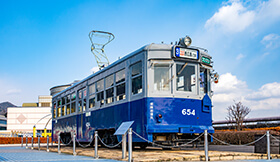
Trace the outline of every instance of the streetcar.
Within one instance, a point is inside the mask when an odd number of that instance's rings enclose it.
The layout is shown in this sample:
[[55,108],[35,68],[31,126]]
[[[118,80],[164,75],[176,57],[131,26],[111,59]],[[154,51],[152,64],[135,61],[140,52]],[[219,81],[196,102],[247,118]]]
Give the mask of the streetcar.
[[[94,131],[97,131],[103,142],[109,145],[113,145],[121,141],[121,137],[113,135],[122,123],[128,121],[133,121],[132,130],[149,141],[167,145],[176,145],[183,141],[187,141],[198,136],[206,130],[210,133],[215,133],[212,124],[212,97],[211,82],[218,80],[214,77],[213,62],[211,57],[206,49],[190,46],[191,38],[186,36],[174,44],[149,44],[131,53],[93,74],[53,96],[52,117],[52,140],[57,141],[59,134],[62,141],[66,143],[71,140],[73,134],[76,134],[78,142],[88,142],[92,141]],[[133,134],[133,144],[145,148],[149,143]]]

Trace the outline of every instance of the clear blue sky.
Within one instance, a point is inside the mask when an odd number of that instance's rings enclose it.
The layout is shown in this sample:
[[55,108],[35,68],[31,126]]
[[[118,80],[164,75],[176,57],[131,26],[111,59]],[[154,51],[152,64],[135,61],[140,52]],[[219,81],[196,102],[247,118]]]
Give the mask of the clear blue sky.
[[221,76],[220,83],[214,86],[215,93],[213,114],[214,120],[224,120],[226,113],[226,108],[235,101],[241,101],[252,109],[250,117],[271,116],[280,115],[280,51],[280,4],[280,0],[252,1],[195,1],[171,0],[107,1],[74,1],[69,0],[53,1],[0,1],[0,102],[9,101],[19,106],[24,102],[37,102],[38,95],[48,95],[51,87],[57,85],[69,83],[77,79],[82,79],[91,74],[91,69],[97,66],[93,56],[90,51],[90,42],[87,34],[92,30],[100,30],[112,32],[117,38],[106,47],[106,52],[111,62],[149,43],[159,43],[163,41],[168,43],[177,41],[181,37],[188,35],[193,39],[193,45],[207,48],[213,57],[215,69]]

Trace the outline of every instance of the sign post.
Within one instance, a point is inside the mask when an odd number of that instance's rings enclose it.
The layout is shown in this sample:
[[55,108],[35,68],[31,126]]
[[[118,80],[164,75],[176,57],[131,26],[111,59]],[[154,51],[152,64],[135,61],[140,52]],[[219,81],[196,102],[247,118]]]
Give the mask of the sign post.
[[98,156],[98,131],[95,131],[95,136],[94,134],[95,142],[95,156],[94,154],[95,159],[96,159],[100,158]]
[[61,152],[60,147],[60,135],[59,133],[58,140],[58,154],[62,153]]
[[267,159],[270,160],[271,159],[270,150],[270,135],[268,130],[266,136],[267,134]]
[[123,122],[119,127],[114,134],[115,135],[122,135],[122,159],[125,159],[126,157],[126,137],[127,133],[131,126],[134,122],[135,121],[130,121],[126,122]]
[[205,161],[208,162],[208,134],[207,130],[204,131],[204,135],[205,139],[204,137],[204,142],[205,156]]
[[132,162],[132,128],[129,128],[128,137],[128,162]]
[[126,133],[122,135],[122,159],[125,159],[126,157],[126,138],[127,134]]
[[45,151],[49,152],[49,135],[47,135],[47,150]]
[[73,155],[76,156],[77,155],[76,150],[76,135],[77,134],[73,133]]

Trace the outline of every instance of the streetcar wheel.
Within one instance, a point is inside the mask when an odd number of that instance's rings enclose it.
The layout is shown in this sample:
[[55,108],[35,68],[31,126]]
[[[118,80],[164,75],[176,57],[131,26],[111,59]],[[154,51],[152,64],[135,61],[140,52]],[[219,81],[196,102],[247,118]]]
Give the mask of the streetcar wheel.
[[110,144],[109,141],[109,134],[108,136],[107,132],[103,135],[102,139],[103,143],[106,143],[104,144],[109,145]]
[[164,150],[172,150],[172,148],[161,148]]
[[148,144],[143,144],[141,145],[140,146],[141,149],[146,149],[147,145]]
[[72,139],[71,140],[71,135],[68,133],[65,133],[61,134],[61,140],[63,143],[64,144],[69,144]]

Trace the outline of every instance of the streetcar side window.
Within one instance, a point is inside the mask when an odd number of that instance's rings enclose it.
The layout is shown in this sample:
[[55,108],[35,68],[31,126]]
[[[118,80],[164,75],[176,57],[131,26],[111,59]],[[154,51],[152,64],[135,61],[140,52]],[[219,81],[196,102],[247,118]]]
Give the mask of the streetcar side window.
[[78,112],[82,112],[86,110],[86,97],[87,93],[86,88],[84,88],[78,91]]
[[92,83],[89,87],[89,108],[91,108],[95,107],[95,91],[96,87],[95,86],[95,82],[93,85]]
[[76,96],[75,92],[71,94],[71,113],[75,113],[76,111]]
[[142,93],[142,63],[141,61],[131,66],[131,77],[132,85],[131,83],[132,87],[132,95],[139,94],[137,93]]
[[82,103],[83,111],[87,110],[86,109],[86,103],[87,91],[85,87],[82,91],[83,93],[83,98]]
[[64,116],[65,114],[65,108],[66,110],[65,102],[66,98],[64,96],[62,99],[62,107],[61,105],[62,109],[62,113],[61,116]]
[[53,102],[53,118],[56,118],[56,102]]
[[104,105],[104,79],[102,79],[98,81],[97,84],[96,89],[97,97],[97,101],[100,105],[100,106]]
[[66,100],[66,115],[69,115],[70,113],[70,99],[71,99],[70,95],[67,95]]
[[95,88],[95,84],[96,83],[92,84],[89,86],[89,94],[91,94],[95,93],[96,86]]
[[116,73],[116,101],[122,100],[126,98],[125,91],[125,69],[121,70]]
[[61,99],[59,99],[58,102],[57,115],[57,117],[60,117],[61,115]]
[[170,69],[169,71],[170,67],[169,64],[155,64],[154,67],[154,90],[161,91],[169,91],[170,89],[170,85],[171,79],[169,79],[170,77]]
[[78,112],[82,112],[82,90],[79,90],[78,93]]
[[190,65],[187,63],[183,64],[176,64],[176,90],[179,91],[191,92],[195,92],[196,82],[196,78],[195,67],[194,65]]
[[200,69],[200,76],[199,80],[200,84],[200,93],[203,94],[208,92],[208,80],[207,69],[201,68]]
[[106,90],[106,104],[108,104],[114,102],[114,75],[112,74],[108,76],[107,76],[105,80]]

